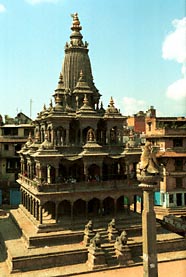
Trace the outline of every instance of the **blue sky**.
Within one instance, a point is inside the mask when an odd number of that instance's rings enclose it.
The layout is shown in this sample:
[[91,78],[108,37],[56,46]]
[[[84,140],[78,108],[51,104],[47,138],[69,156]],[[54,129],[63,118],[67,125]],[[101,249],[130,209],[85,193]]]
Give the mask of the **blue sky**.
[[30,117],[30,99],[32,99],[32,106],[31,115],[33,119],[42,109],[44,104],[48,106],[53,93],[57,85],[59,74],[61,70],[64,54],[64,46],[70,35],[72,20],[70,14],[78,12],[82,27],[82,35],[89,44],[89,52],[95,84],[102,95],[102,100],[105,108],[109,103],[110,97],[113,96],[116,105],[124,115],[131,115],[141,110],[146,111],[152,104],[157,110],[159,116],[186,116],[186,79],[185,75],[186,51],[186,0],[48,0],[0,0],[0,114],[14,116],[21,111]]

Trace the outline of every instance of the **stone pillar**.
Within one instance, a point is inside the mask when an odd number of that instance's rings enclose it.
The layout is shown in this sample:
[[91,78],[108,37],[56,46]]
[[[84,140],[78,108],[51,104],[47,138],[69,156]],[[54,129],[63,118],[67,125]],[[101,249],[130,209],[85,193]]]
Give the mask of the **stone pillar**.
[[146,184],[143,183],[139,185],[143,190],[143,200],[144,206],[142,214],[142,225],[143,247],[143,276],[146,277],[158,277],[157,260],[156,238],[156,218],[154,210],[154,185]]
[[43,222],[42,211],[42,207],[40,203],[39,208],[39,221],[41,225]]
[[50,184],[51,184],[51,166],[49,165],[47,165],[47,183]]
[[58,222],[58,207],[59,203],[56,203],[55,206],[55,220],[57,224]]
[[69,129],[67,127],[66,132],[66,145],[69,145]]
[[157,259],[156,238],[156,218],[154,210],[154,190],[156,186],[160,181],[162,174],[162,166],[158,165],[156,158],[156,149],[152,147],[151,142],[147,141],[143,149],[139,163],[138,163],[136,172],[137,174],[137,178],[140,183],[139,187],[141,187],[143,191],[143,204],[144,206],[142,214],[142,225],[143,247],[143,277],[158,277]]
[[71,223],[73,223],[73,202],[71,202]]
[[86,161],[84,161],[84,171],[85,181],[88,181],[88,166]]

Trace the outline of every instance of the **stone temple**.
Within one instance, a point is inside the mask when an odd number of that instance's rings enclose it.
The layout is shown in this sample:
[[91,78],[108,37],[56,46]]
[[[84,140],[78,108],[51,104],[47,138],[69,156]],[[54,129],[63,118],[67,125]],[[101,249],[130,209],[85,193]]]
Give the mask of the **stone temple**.
[[[55,227],[59,228],[65,223],[73,224],[73,220],[82,220],[104,215],[116,216],[124,211],[124,197],[130,203],[138,192],[136,180],[128,186],[126,158],[123,141],[123,135],[126,119],[115,106],[112,97],[106,111],[100,101],[101,96],[93,81],[91,66],[88,54],[88,43],[82,40],[81,28],[78,15],[74,13],[71,31],[70,42],[65,44],[65,56],[57,87],[53,95],[55,104],[50,104],[49,109],[45,106],[35,119],[35,140],[30,137],[24,148],[20,151],[21,161],[21,173],[18,181],[21,187],[22,199],[22,208],[32,215],[38,228],[43,228],[49,221],[50,214],[50,228]],[[132,167],[137,163],[139,155],[134,154],[132,162]]]
[[[126,145],[124,140],[126,129],[126,119],[115,106],[112,96],[106,110],[100,101],[101,95],[94,84],[90,60],[88,54],[88,43],[83,41],[80,22],[77,14],[74,14],[71,29],[70,42],[66,43],[64,60],[58,83],[53,95],[54,101],[50,103],[49,107],[44,106],[34,122],[35,127],[34,136],[29,135],[28,140],[19,152],[21,160],[21,171],[17,181],[20,185],[21,197],[21,203],[18,209],[10,211],[10,216],[0,222],[1,235],[0,240],[4,255],[4,260],[8,266],[9,272],[37,270],[53,270],[47,276],[57,276],[57,269],[60,277],[69,273],[86,272],[116,266],[127,266],[142,260],[141,214],[136,212],[142,211],[143,205],[142,192],[136,177],[136,169],[141,153],[141,147],[136,145],[132,132]],[[177,236],[175,241],[170,237],[161,236],[162,230],[159,225],[158,230],[158,251],[168,252],[184,248],[183,238]],[[44,271],[34,273],[39,276],[46,276]],[[169,237],[171,242],[167,243]]]

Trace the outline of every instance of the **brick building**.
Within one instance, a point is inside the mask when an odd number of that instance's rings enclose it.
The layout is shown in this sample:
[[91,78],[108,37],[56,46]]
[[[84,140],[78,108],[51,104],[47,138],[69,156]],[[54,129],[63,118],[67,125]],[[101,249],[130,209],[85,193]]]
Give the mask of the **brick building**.
[[20,204],[20,197],[19,186],[16,181],[18,177],[18,173],[20,172],[20,158],[17,151],[19,151],[26,142],[28,138],[30,132],[33,133],[34,126],[32,124],[32,120],[22,113],[18,113],[15,118],[10,118],[6,114],[4,123],[1,116],[0,137],[0,205],[9,205],[14,206]]
[[173,213],[177,214],[186,213],[186,118],[182,117],[158,117],[153,116],[149,117],[146,117],[146,139],[151,141],[154,145],[158,147],[158,151],[157,156],[159,160],[164,166],[164,174],[162,182],[160,182],[160,193],[158,203],[160,206],[164,208],[166,213]]

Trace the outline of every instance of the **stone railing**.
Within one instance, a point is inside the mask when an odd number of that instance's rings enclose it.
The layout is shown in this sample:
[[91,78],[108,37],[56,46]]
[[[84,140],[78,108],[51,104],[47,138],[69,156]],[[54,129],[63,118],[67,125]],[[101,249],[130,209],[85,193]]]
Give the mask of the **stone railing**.
[[101,181],[94,181],[90,182],[86,181],[82,181],[73,183],[54,183],[50,184],[46,182],[40,183],[36,180],[32,180],[27,177],[22,175],[23,174],[19,174],[19,183],[22,183],[34,188],[41,192],[45,192],[64,191],[71,191],[69,192],[78,191],[89,191],[90,189],[94,191],[99,190],[99,191],[104,190],[110,189],[119,190],[127,188],[133,189],[137,188],[139,183],[135,178],[128,181],[127,179],[123,180],[119,180]]

